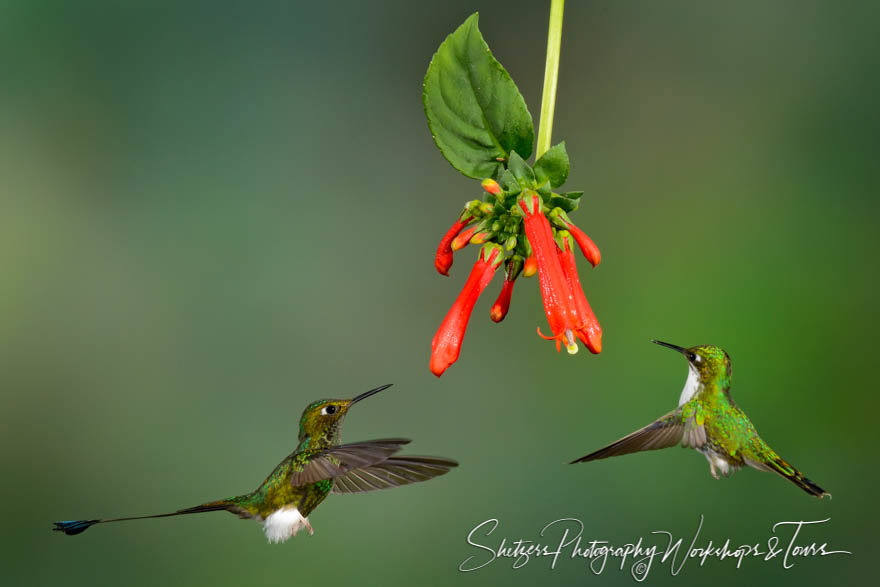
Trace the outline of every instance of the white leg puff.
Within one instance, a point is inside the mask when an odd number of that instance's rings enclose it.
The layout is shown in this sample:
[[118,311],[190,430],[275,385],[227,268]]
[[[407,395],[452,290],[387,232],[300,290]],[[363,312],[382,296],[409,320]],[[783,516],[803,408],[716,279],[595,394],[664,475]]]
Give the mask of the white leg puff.
[[283,542],[296,535],[298,531],[305,527],[311,536],[314,533],[308,519],[302,516],[296,507],[289,507],[277,510],[271,514],[263,521],[264,531],[268,541],[271,543],[278,543]]

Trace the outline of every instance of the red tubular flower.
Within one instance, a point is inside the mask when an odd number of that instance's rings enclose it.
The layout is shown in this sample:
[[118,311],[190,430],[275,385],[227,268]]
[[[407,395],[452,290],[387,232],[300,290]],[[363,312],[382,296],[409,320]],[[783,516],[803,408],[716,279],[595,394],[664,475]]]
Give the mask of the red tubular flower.
[[509,310],[512,294],[514,282],[505,278],[501,291],[490,311],[490,316],[493,321],[497,323],[502,321],[506,316]]
[[582,253],[587,260],[594,267],[598,266],[601,260],[601,254],[598,248],[589,236],[572,223],[568,223],[567,228],[577,243]]
[[493,321],[497,323],[502,321],[506,316],[509,310],[513,288],[515,281],[523,267],[523,263],[521,257],[515,256],[507,261],[507,268],[501,292],[490,310],[490,316]]
[[538,270],[537,261],[534,255],[530,255],[524,262],[523,275],[525,277],[531,277],[536,274]]
[[557,248],[549,222],[542,212],[540,196],[530,191],[518,203],[524,214],[524,227],[538,266],[539,282],[546,314],[553,336],[549,337],[543,336],[538,328],[539,335],[550,340],[555,340],[558,351],[563,341],[569,354],[575,354],[578,349],[575,337],[580,322],[574,298],[568,280],[563,272],[557,252]]
[[430,362],[430,370],[439,378],[447,368],[455,362],[458,358],[463,337],[476,300],[491,280],[495,271],[503,259],[503,252],[500,246],[492,244],[483,247],[466,283],[458,297],[441,324],[432,341],[432,352]]
[[601,253],[591,238],[575,225],[571,221],[563,210],[556,208],[551,214],[552,219],[557,226],[568,230],[578,245],[582,253],[587,260],[594,267],[598,266],[601,260]]
[[477,231],[482,227],[478,224],[465,229],[452,239],[451,248],[452,251],[457,251],[466,246]]
[[448,276],[448,272],[453,263],[453,251],[451,247],[452,241],[461,231],[466,226],[474,219],[469,214],[464,214],[452,226],[443,237],[439,243],[435,257],[435,267],[440,274]]
[[577,271],[572,242],[573,235],[565,231],[560,231],[559,238],[562,244],[562,249],[557,252],[563,271],[573,294],[580,322],[576,332],[578,337],[592,353],[597,354],[601,352],[602,345],[601,341],[602,330],[587,300],[582,288]]
[[502,190],[499,184],[495,180],[489,179],[484,179],[481,184],[486,192],[495,196],[498,196],[502,194]]
[[483,244],[495,236],[495,232],[486,230],[477,232],[469,241],[472,244]]

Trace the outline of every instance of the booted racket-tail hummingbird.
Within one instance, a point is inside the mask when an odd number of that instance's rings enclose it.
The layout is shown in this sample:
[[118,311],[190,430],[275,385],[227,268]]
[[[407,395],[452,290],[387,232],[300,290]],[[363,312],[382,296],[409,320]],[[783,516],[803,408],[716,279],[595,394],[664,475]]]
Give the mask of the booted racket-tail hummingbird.
[[726,351],[716,346],[705,345],[685,348],[657,340],[651,342],[680,352],[687,360],[689,372],[677,408],[650,424],[599,450],[573,461],[572,464],[643,451],[660,449],[680,445],[696,449],[707,458],[712,476],[718,479],[720,474],[725,476],[744,466],[781,475],[809,494],[820,498],[830,494],[807,478],[798,470],[784,460],[762,440],[747,416],[734,402],[731,396],[731,363]]
[[396,455],[410,439],[393,438],[344,444],[340,443],[341,425],[345,416],[353,405],[387,388],[390,384],[370,390],[351,399],[325,399],[314,402],[305,409],[299,423],[299,443],[295,451],[283,460],[256,490],[246,494],[210,502],[164,514],[128,517],[55,522],[54,530],[70,535],[79,534],[95,524],[132,520],[168,517],[214,511],[228,511],[242,518],[254,519],[262,523],[268,542],[284,542],[303,528],[314,534],[307,516],[331,493],[356,493],[389,488],[428,480],[444,474],[457,465],[456,461],[440,457],[400,456]]

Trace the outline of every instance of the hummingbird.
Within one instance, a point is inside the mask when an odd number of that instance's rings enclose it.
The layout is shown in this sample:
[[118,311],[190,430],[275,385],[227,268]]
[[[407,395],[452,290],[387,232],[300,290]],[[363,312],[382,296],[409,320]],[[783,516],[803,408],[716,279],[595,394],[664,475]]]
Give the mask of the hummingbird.
[[797,469],[784,460],[760,438],[755,428],[747,416],[736,404],[731,396],[731,362],[727,353],[717,346],[705,345],[686,348],[653,339],[653,343],[675,350],[684,355],[688,364],[688,377],[680,396],[678,408],[640,429],[601,449],[575,460],[571,464],[590,461],[642,451],[661,449],[680,444],[697,450],[707,458],[712,476],[718,480],[719,473],[725,476],[746,465],[758,470],[777,473],[811,495],[821,498],[829,493],[808,479]]
[[402,456],[396,455],[410,440],[402,438],[392,438],[341,444],[341,425],[350,408],[359,402],[388,388],[390,384],[367,391],[351,399],[325,399],[313,402],[304,409],[299,424],[298,446],[295,451],[278,464],[268,477],[252,492],[162,514],[128,517],[54,522],[53,530],[76,536],[96,524],[143,519],[168,517],[216,511],[227,511],[246,519],[253,519],[261,523],[268,541],[272,543],[284,542],[305,527],[311,536],[314,532],[307,516],[331,493],[348,494],[389,488],[428,480],[446,473],[458,465],[456,461],[440,457]]

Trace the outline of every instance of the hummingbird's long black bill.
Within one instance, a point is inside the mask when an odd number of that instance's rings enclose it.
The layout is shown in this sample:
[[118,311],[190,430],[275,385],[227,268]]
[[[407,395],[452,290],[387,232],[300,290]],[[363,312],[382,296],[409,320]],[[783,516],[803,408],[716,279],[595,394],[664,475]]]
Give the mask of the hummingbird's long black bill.
[[387,384],[365,392],[355,397],[351,400],[350,405],[354,404],[360,401],[378,393],[392,386],[394,384]]
[[652,340],[651,342],[677,351],[681,353],[685,353],[687,349],[673,344],[662,341],[656,340]]

